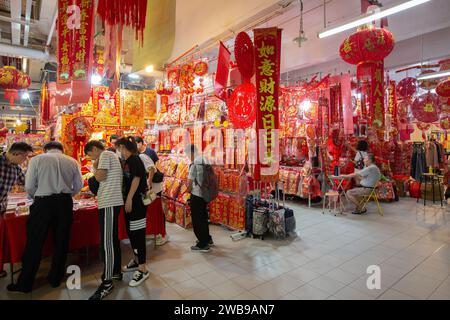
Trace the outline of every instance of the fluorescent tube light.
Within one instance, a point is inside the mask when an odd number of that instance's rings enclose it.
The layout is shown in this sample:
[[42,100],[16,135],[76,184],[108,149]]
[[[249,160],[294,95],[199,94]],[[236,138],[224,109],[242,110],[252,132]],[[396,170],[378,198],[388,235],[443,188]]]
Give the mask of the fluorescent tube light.
[[417,80],[426,80],[430,79],[446,77],[450,77],[450,70],[443,70],[445,71],[440,71],[432,73],[426,74],[423,75],[418,77]]

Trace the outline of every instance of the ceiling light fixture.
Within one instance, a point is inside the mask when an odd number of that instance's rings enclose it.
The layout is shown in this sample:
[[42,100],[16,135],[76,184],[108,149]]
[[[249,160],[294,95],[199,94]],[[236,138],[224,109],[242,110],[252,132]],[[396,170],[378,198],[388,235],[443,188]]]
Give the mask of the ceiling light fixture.
[[28,92],[26,91],[22,94],[21,99],[25,100],[30,98],[30,96]]
[[445,71],[440,71],[432,73],[425,74],[421,76],[418,77],[417,80],[425,80],[437,78],[450,77],[450,70],[443,70]]
[[101,76],[97,74],[93,74],[91,77],[91,82],[93,85],[97,85],[101,84],[102,80],[102,77]]
[[146,67],[145,70],[147,73],[152,73],[154,70],[154,66],[152,65],[150,65]]
[[392,7],[366,16],[361,17],[356,20],[350,21],[337,27],[331,28],[327,30],[322,31],[318,36],[319,38],[323,38],[337,34],[357,27],[383,18],[406,10],[425,3],[432,0],[412,0]]
[[140,76],[138,74],[132,73],[127,75],[129,76],[128,77],[132,79],[140,79]]

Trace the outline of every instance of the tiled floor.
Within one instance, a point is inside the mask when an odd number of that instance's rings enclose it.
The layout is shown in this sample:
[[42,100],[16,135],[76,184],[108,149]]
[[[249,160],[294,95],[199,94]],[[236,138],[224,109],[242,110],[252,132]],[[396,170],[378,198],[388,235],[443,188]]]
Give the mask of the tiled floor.
[[[170,242],[155,250],[150,241],[148,248],[148,267],[152,275],[141,287],[131,288],[126,285],[132,275],[127,274],[124,281],[117,284],[115,290],[107,299],[287,299],[443,299],[450,300],[450,223],[445,223],[442,211],[435,214],[431,207],[424,216],[422,205],[416,206],[414,199],[402,198],[400,202],[383,204],[385,216],[381,218],[371,206],[368,216],[343,216],[323,215],[319,207],[309,209],[303,205],[291,204],[296,213],[298,237],[283,241],[250,239],[233,242],[230,237],[230,232],[218,226],[210,227],[216,246],[208,254],[191,252],[188,247],[195,241],[193,233],[168,223]],[[81,268],[82,274],[81,290],[51,289],[43,280],[48,269],[48,258],[42,264],[35,291],[27,295],[10,294],[5,290],[10,278],[0,279],[0,299],[87,299],[95,290],[99,283],[101,264],[97,261]],[[366,272],[368,265],[378,265],[381,269],[381,288],[370,290],[366,284],[369,276]],[[130,256],[129,246],[123,242],[124,264]],[[72,257],[72,263],[76,263],[76,258]],[[450,218],[446,213],[446,221]]]

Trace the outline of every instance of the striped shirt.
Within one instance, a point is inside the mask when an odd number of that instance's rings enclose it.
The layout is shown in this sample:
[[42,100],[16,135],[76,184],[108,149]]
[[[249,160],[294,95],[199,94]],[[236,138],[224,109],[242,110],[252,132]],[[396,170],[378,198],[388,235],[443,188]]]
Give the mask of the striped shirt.
[[99,189],[97,194],[98,200],[98,208],[100,209],[117,206],[121,206],[125,203],[123,201],[122,188],[123,174],[121,165],[119,160],[115,153],[109,151],[105,151],[101,153],[99,158],[98,169],[106,170],[107,172],[106,179],[100,182]]

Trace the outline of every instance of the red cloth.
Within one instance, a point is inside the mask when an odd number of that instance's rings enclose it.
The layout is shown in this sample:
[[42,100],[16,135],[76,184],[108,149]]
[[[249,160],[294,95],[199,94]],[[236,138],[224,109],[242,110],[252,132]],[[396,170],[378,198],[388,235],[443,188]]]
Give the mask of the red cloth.
[[[0,218],[0,268],[5,263],[16,263],[20,262],[26,245],[26,229],[27,215],[21,216],[7,215]],[[98,214],[98,208],[75,211],[73,220],[69,250],[73,251],[92,246],[98,246],[100,241]],[[161,199],[157,198],[147,209],[147,234],[159,234],[166,235],[164,215]],[[122,209],[119,219],[119,239],[122,240],[127,238],[125,222]],[[52,249],[52,237],[51,230],[43,248],[43,256],[47,256],[51,255]]]

